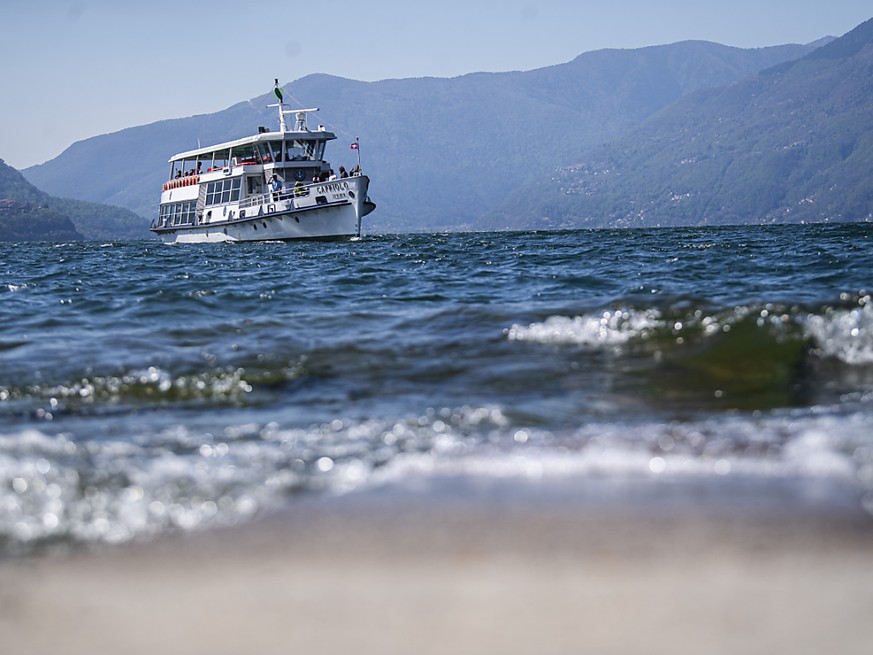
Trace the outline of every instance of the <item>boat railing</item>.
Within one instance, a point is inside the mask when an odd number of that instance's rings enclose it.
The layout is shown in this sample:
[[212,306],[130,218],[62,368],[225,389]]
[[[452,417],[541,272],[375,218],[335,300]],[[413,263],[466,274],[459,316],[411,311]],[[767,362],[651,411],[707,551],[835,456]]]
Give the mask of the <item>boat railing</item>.
[[318,182],[285,188],[278,192],[271,192],[250,196],[241,201],[239,205],[240,209],[245,209],[264,204],[268,204],[280,201],[308,197],[312,189],[324,183]]
[[200,180],[200,175],[196,174],[191,175],[187,175],[170,180],[163,184],[162,191],[198,184]]
[[263,204],[266,202],[268,197],[267,194],[259,194],[257,195],[250,196],[240,201],[239,206],[240,209],[247,209],[247,208]]

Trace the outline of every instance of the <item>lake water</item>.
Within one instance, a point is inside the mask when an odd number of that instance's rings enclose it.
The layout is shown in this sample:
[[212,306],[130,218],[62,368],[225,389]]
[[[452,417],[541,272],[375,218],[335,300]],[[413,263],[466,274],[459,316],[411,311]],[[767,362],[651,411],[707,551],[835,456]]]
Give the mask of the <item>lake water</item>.
[[359,241],[167,246],[151,242],[0,245],[0,553],[17,556],[57,546],[117,543],[174,531],[233,524],[318,494],[352,494],[388,483],[400,488],[439,474],[463,487],[476,479],[533,485],[563,479],[611,481],[612,486],[686,479],[713,485],[753,479],[757,488],[792,493],[873,510],[873,235],[869,224],[846,225],[369,236]]

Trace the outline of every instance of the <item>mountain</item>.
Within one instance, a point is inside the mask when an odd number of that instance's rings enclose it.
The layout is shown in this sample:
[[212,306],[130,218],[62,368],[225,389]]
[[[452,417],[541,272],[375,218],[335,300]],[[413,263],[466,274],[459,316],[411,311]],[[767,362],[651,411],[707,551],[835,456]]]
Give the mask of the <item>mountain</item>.
[[[584,148],[616,138],[686,93],[736,82],[766,68],[807,55],[814,46],[791,45],[749,50],[702,42],[685,42],[634,50],[604,50],[583,54],[570,62],[527,72],[477,73],[449,79],[426,78],[361,82],[324,75],[306,76],[284,87],[287,102],[322,108],[317,118],[340,137],[327,151],[334,166],[355,164],[349,144],[360,135],[363,170],[372,176],[371,194],[379,207],[366,221],[367,231],[458,229],[468,226],[520,186],[553,170],[558,165],[573,163]],[[160,186],[168,174],[168,158],[178,152],[249,135],[260,125],[276,128],[275,111],[265,106],[274,100],[270,93],[213,114],[159,122],[77,142],[53,160],[23,171],[31,182],[52,194],[124,206],[150,219],[156,215]]]
[[46,207],[37,206],[30,203],[5,199],[0,199],[0,242],[45,241],[74,241],[83,239],[69,218]]
[[499,209],[488,214],[477,225],[480,229],[518,228],[681,225],[747,223],[789,223],[873,219],[873,19],[796,61],[771,67],[750,79],[720,88],[690,93],[617,140],[577,153],[577,160],[511,195]]
[[20,173],[0,160],[0,242],[39,241],[64,241],[79,240],[83,238],[68,217],[48,207],[44,201],[45,196],[26,181]]
[[0,241],[31,241],[35,240],[64,241],[87,239],[125,239],[148,238],[147,221],[128,210],[76,200],[67,200],[50,196],[32,185],[15,169],[7,165],[0,158]]

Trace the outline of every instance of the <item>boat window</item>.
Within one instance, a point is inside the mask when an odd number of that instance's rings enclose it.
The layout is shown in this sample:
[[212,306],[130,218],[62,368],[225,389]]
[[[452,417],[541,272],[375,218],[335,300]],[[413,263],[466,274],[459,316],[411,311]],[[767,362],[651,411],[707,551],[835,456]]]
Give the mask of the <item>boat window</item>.
[[205,205],[225,204],[231,202],[238,202],[240,197],[241,181],[241,177],[224,179],[208,183],[206,192]]
[[248,165],[260,163],[260,158],[254,145],[245,145],[233,148],[233,161],[234,165]]
[[230,154],[229,150],[225,149],[225,150],[216,151],[213,156],[210,168],[214,170],[215,169],[220,169],[228,166]]
[[271,152],[268,144],[266,142],[262,143],[256,144],[257,149],[262,162],[268,163],[273,161]]
[[272,161],[278,162],[282,161],[282,142],[272,141],[267,142],[272,152]]
[[307,147],[310,152],[311,158],[315,160],[322,160],[323,158],[325,147],[325,141],[312,141],[307,143]]
[[247,196],[259,195],[264,192],[263,177],[259,176],[247,176]]
[[303,143],[299,141],[287,141],[285,145],[286,153],[286,161],[298,161],[307,159],[307,154]]
[[171,163],[170,179],[179,178],[194,174],[196,171],[196,160],[178,160]]
[[159,221],[161,225],[170,225],[175,226],[180,225],[193,224],[196,204],[193,200],[184,202],[163,204],[160,208]]

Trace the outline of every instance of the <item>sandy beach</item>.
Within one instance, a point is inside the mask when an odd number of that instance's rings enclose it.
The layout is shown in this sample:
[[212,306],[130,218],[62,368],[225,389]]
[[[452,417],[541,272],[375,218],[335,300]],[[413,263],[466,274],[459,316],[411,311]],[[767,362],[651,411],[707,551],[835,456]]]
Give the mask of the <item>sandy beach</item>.
[[824,653],[868,653],[873,635],[873,530],[869,517],[848,507],[816,507],[805,501],[777,510],[765,504],[757,509],[712,493],[706,502],[695,502],[686,494],[664,494],[655,487],[633,491],[637,501],[589,502],[565,486],[561,492],[499,484],[480,490],[464,486],[452,493],[380,491],[336,498],[304,500],[286,511],[244,526],[85,553],[6,561],[0,565],[0,639],[3,653],[201,653],[222,654],[300,652],[337,653]]

